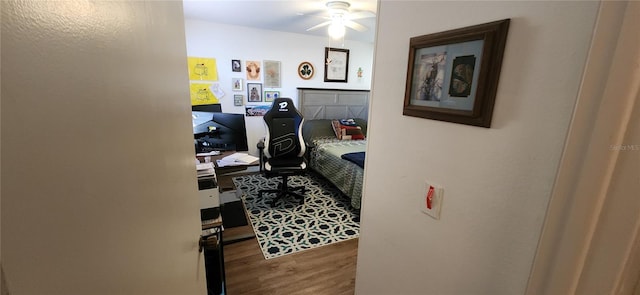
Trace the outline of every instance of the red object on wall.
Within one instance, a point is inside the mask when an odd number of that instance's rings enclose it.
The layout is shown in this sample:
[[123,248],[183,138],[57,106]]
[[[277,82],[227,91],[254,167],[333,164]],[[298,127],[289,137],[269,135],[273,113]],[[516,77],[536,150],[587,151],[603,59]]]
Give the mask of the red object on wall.
[[435,189],[433,186],[430,186],[427,194],[426,203],[428,209],[432,209],[432,202],[433,196]]

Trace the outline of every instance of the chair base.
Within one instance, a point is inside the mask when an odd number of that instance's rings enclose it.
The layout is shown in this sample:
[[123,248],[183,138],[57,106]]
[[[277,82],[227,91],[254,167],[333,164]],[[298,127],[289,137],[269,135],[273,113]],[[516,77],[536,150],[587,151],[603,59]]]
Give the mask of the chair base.
[[[290,187],[287,185],[288,175],[283,175],[282,178],[283,178],[282,182],[278,185],[278,189],[259,190],[258,195],[261,199],[262,198],[263,193],[277,193],[276,198],[272,199],[270,203],[271,207],[275,207],[277,202],[287,196],[291,196],[299,201],[300,205],[304,204],[304,199],[305,187],[302,186],[298,187]],[[295,191],[301,191],[299,193]]]

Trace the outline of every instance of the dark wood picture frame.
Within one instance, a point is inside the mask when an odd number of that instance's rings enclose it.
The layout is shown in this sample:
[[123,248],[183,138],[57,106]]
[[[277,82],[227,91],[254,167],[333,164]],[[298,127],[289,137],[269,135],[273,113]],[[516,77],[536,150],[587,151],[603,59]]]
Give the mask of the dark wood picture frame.
[[324,72],[324,82],[336,82],[347,83],[348,79],[349,51],[348,49],[341,49],[337,48],[325,47]]
[[403,115],[490,128],[492,115],[510,19],[503,20],[426,35],[411,38],[409,53]]

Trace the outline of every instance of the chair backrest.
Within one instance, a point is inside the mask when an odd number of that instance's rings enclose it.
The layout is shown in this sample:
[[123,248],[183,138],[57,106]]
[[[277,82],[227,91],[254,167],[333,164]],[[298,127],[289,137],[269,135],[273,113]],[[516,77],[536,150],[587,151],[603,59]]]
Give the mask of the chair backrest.
[[265,138],[265,155],[269,158],[287,158],[302,157],[307,149],[302,134],[302,126],[304,122],[304,118],[295,107],[291,98],[276,98],[273,102],[271,109],[264,115],[264,120],[267,130]]

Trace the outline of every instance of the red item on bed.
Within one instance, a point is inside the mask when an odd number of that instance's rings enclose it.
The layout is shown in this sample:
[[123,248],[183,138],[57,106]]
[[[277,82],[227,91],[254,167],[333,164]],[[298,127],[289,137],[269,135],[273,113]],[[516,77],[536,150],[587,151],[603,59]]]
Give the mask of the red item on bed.
[[339,120],[333,120],[332,125],[337,138],[341,140],[362,140],[366,138],[360,126],[355,125],[346,126],[348,125],[341,124]]

